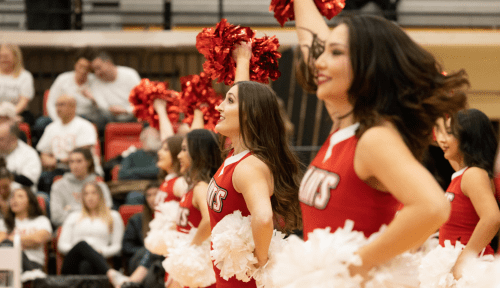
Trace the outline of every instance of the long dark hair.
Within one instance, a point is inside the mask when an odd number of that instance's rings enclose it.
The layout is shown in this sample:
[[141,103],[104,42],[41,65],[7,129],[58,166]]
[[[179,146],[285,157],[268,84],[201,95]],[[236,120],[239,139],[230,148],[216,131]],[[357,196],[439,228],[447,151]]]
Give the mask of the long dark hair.
[[490,178],[493,178],[494,174],[494,165],[496,152],[498,143],[496,134],[489,118],[482,112],[476,109],[466,109],[459,112],[452,116],[451,125],[451,131],[455,137],[459,142],[459,148],[463,155],[464,159],[464,164],[470,167],[478,167],[486,170]]
[[222,163],[221,151],[219,147],[219,142],[214,132],[204,129],[196,129],[189,132],[186,136],[188,149],[191,160],[191,164],[186,174],[187,181],[190,187],[192,187],[201,181],[208,183],[221,165]]
[[183,137],[178,135],[168,137],[165,141],[168,145],[172,160],[172,167],[175,173],[179,175],[180,173],[180,163],[178,158],[177,157],[181,150]]
[[256,157],[263,161],[272,172],[274,183],[274,191],[271,200],[272,208],[275,215],[284,218],[285,224],[284,231],[289,231],[302,227],[301,214],[298,196],[301,174],[300,164],[297,157],[292,151],[288,139],[283,119],[280,110],[277,96],[272,89],[263,84],[250,81],[237,82],[238,90],[240,134],[244,145],[250,149]]
[[83,155],[84,159],[90,164],[87,171],[89,175],[95,173],[95,165],[92,153],[90,149],[89,148],[79,147],[80,148],[75,148],[75,149],[71,151],[71,154],[75,153],[79,153]]
[[152,188],[159,188],[159,186],[158,182],[152,181],[147,186],[144,191],[144,200],[142,216],[142,233],[143,239],[145,238],[150,229],[149,224],[153,218],[154,214],[154,207],[150,207],[147,202],[146,195],[147,191]]
[[[383,18],[369,15],[353,15],[336,17],[338,21],[337,25],[344,24],[348,27],[349,38],[350,60],[354,77],[348,91],[349,101],[353,106],[353,113],[355,120],[360,122],[360,127],[357,132],[358,138],[371,127],[378,125],[385,120],[391,121],[398,130],[406,144],[417,159],[421,160],[426,147],[431,143],[432,130],[436,120],[446,114],[450,115],[465,107],[466,101],[466,94],[459,89],[469,85],[466,74],[463,70],[443,76],[443,70],[432,54],[413,41],[404,31],[395,24]],[[301,75],[314,75],[314,61],[310,61],[307,66],[310,71],[305,74],[303,70]],[[306,82],[310,83],[315,81],[313,76]],[[306,86],[310,89],[316,84]]]
[[[27,213],[29,219],[33,219],[39,216],[45,215],[43,211],[39,205],[38,200],[36,196],[30,189],[30,187],[22,186],[13,192],[21,190],[25,192],[28,198],[28,206]],[[8,212],[5,218],[5,223],[9,234],[14,230],[15,226],[15,215],[10,206]]]

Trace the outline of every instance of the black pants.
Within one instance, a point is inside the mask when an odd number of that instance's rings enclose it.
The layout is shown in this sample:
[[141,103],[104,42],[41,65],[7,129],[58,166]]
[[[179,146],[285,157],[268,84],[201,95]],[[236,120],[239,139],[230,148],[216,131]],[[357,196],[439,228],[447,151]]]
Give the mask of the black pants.
[[62,266],[61,273],[63,275],[105,275],[110,268],[107,263],[105,258],[84,241],[81,241],[74,246],[68,253],[65,258]]

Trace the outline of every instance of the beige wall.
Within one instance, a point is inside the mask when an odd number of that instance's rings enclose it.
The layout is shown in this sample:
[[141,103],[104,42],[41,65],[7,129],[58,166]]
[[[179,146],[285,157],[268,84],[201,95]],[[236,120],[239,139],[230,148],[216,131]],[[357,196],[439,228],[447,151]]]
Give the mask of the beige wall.
[[470,107],[479,109],[488,115],[491,119],[500,120],[500,46],[492,45],[423,45],[443,64],[445,71],[456,71],[463,68],[468,73],[471,86],[468,92],[468,98]]

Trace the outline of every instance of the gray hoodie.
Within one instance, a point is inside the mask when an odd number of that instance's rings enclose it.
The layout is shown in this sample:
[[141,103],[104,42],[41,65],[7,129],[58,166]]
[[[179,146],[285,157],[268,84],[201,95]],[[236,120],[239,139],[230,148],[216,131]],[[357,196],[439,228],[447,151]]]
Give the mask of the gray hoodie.
[[[60,226],[71,212],[79,211],[82,209],[81,200],[81,191],[85,183],[96,181],[96,174],[91,174],[83,180],[78,180],[72,173],[68,172],[63,175],[63,177],[52,185],[50,195],[50,214],[53,225]],[[103,192],[106,204],[110,208],[112,205],[112,201],[111,194],[107,185],[103,182],[97,182]],[[64,209],[68,204],[71,208],[68,210]]]

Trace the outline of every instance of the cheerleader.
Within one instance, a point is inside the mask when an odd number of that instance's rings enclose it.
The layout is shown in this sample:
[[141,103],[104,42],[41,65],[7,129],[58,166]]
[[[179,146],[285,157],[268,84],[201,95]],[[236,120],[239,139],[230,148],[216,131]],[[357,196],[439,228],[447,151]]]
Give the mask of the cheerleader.
[[[361,274],[364,278],[372,268],[380,265],[409,249],[420,245],[448,219],[450,206],[442,196],[443,191],[433,177],[419,162],[425,149],[431,141],[431,134],[434,123],[439,116],[459,110],[465,104],[465,94],[458,89],[468,83],[463,71],[443,76],[434,57],[415,43],[395,24],[379,17],[360,15],[338,17],[337,26],[330,30],[312,0],[294,0],[294,8],[298,38],[303,56],[299,75],[306,89],[315,92],[319,100],[323,100],[334,124],[330,135],[319,151],[302,180],[299,198],[301,203],[305,240],[313,229],[331,227],[331,232],[344,225],[347,219],[354,220],[354,230],[360,231],[369,236],[380,229],[381,225],[388,224],[387,229],[376,239],[356,252],[362,260],[362,266],[349,266],[351,275]],[[398,216],[393,218],[400,202],[404,205]],[[449,96],[450,88],[455,90],[454,96]]]
[[[182,198],[179,205],[178,215],[176,223],[178,232],[187,233],[193,228],[197,228],[196,232],[191,242],[191,245],[201,245],[204,241],[210,237],[210,218],[207,206],[205,200],[208,183],[215,172],[222,163],[221,154],[216,136],[213,132],[203,129],[195,129],[187,134],[182,143],[182,149],[178,156],[180,164],[180,171],[185,175],[189,185],[189,190]],[[171,286],[176,287],[174,282]]]
[[[262,267],[268,260],[268,252],[273,232],[273,213],[283,218],[286,225],[283,229],[290,231],[301,226],[300,210],[297,196],[300,176],[299,162],[290,149],[283,120],[281,116],[277,96],[268,86],[256,82],[244,81],[249,79],[249,63],[251,55],[251,49],[249,44],[238,45],[233,54],[237,67],[234,86],[228,91],[224,100],[217,108],[220,113],[220,119],[215,128],[221,134],[229,138],[232,144],[227,158],[213,177],[208,188],[207,201],[212,229],[227,215],[239,210],[243,216],[251,216],[251,227],[255,248],[254,253],[258,262],[255,266]],[[217,288],[226,287],[256,287],[255,281],[241,282],[234,277],[224,280],[218,268],[214,265]]]
[[445,195],[451,204],[451,216],[445,224],[439,229],[439,244],[444,247],[444,240],[449,240],[453,246],[458,241],[465,246],[458,258],[452,271],[455,278],[460,280],[463,265],[468,259],[476,257],[480,254],[495,254],[490,243],[500,227],[500,212],[496,201],[493,183],[494,169],[494,162],[497,145],[497,139],[491,122],[485,114],[476,109],[461,110],[450,119],[439,118],[437,123],[435,132],[438,145],[444,151],[444,155],[456,172],[452,176],[452,180]]

